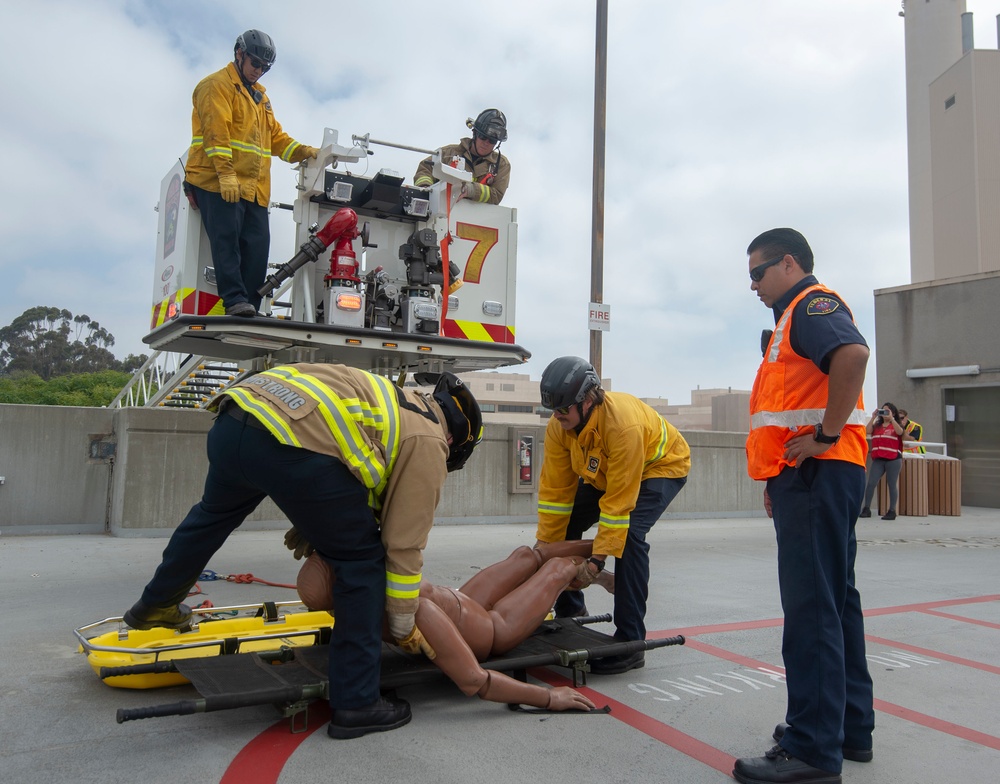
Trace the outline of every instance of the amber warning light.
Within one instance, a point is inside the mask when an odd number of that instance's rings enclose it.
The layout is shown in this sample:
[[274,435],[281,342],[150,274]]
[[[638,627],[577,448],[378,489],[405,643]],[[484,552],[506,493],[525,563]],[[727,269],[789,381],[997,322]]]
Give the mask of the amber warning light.
[[339,293],[336,298],[336,305],[338,309],[348,311],[359,311],[363,305],[360,294],[344,293]]

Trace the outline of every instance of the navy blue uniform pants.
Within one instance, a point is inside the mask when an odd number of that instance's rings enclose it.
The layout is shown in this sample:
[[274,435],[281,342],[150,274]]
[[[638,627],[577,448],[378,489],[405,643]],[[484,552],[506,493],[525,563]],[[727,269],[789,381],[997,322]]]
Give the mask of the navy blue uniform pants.
[[[615,581],[614,608],[615,638],[622,640],[644,640],[646,635],[645,618],[650,568],[649,548],[646,535],[686,483],[686,478],[651,478],[642,481],[635,507],[630,514],[628,534],[622,555],[614,560]],[[600,515],[599,502],[605,493],[580,480],[566,534],[566,540],[580,540],[584,532],[598,522]],[[587,614],[582,591],[564,591],[557,599],[555,607],[557,617],[577,616]]]
[[842,767],[842,748],[871,749],[874,721],[872,681],[867,667],[861,599],[855,584],[856,535],[855,527],[865,485],[865,468],[845,461],[806,459],[800,468],[788,467],[767,482],[777,540],[779,590],[784,616],[782,649],[788,694],[786,721],[790,725],[780,744],[793,756],[825,771],[839,772]]
[[195,197],[210,244],[218,293],[226,308],[245,301],[259,309],[261,298],[256,291],[265,279],[270,243],[268,209],[243,198],[235,203],[226,202],[219,193],[208,191],[188,184]]
[[334,570],[335,580],[333,591],[336,619],[330,643],[330,703],[332,708],[355,708],[371,704],[379,698],[382,620],[385,601],[385,555],[377,523],[367,501],[367,490],[337,458],[281,444],[268,432],[248,424],[242,411],[238,419],[228,414],[219,415],[207,437],[209,469],[202,498],[173,533],[163,553],[162,562],[142,594],[142,601],[151,606],[169,606],[181,602],[223,542],[268,495]]

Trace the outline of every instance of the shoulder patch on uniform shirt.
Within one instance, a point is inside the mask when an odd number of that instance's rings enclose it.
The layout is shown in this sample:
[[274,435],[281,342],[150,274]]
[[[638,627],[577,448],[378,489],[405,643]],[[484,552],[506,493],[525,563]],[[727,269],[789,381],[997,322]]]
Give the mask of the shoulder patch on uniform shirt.
[[828,315],[834,312],[840,307],[840,303],[835,299],[825,296],[817,296],[808,303],[806,310],[806,314],[810,316],[819,315]]
[[596,473],[599,467],[600,463],[599,458],[595,456],[590,456],[588,464],[588,472],[592,473]]

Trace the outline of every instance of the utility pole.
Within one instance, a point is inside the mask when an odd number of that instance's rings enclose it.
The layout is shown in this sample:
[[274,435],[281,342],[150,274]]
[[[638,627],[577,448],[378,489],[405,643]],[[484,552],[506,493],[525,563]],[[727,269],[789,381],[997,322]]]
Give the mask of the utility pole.
[[[608,0],[597,0],[595,72],[593,181],[592,212],[591,302],[603,304],[603,264],[605,165],[606,125],[607,57],[607,38]],[[602,331],[590,329],[590,361],[600,378],[602,374]]]

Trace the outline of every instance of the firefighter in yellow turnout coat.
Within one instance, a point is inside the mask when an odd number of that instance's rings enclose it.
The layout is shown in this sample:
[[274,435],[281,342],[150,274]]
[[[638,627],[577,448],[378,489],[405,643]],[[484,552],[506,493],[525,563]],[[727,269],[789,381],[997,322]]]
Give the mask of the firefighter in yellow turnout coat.
[[330,736],[345,738],[402,726],[411,716],[405,701],[379,698],[382,615],[387,610],[391,634],[406,650],[431,654],[415,625],[424,550],[447,471],[460,469],[481,439],[482,423],[477,403],[457,376],[442,374],[432,395],[399,389],[383,377],[341,365],[303,364],[281,366],[259,373],[226,390],[214,404],[221,411],[208,435],[209,470],[203,495],[171,537],[153,579],[124,618],[133,628],[184,627],[190,622],[191,611],[180,603],[225,540],[268,495],[329,565],[337,578],[333,588],[337,614],[330,644]]
[[[645,536],[683,486],[690,469],[690,448],[680,433],[654,410],[631,395],[602,390],[598,376],[591,365],[579,357],[562,357],[552,362],[544,371],[540,386],[542,405],[554,411],[545,434],[545,453],[540,483],[537,540],[543,542],[580,539],[583,532],[598,522],[589,569],[594,575],[604,568],[606,557],[615,556],[615,637],[622,640],[643,640],[647,631],[644,623],[649,577],[649,547]],[[608,674],[643,667],[643,653],[599,659],[591,663],[592,672]],[[565,591],[556,602],[556,615],[562,618],[587,614],[581,591]]]
[[266,33],[250,29],[237,38],[233,62],[199,82],[193,91],[192,138],[186,164],[185,192],[202,219],[210,243],[219,296],[223,300],[226,315],[254,317],[262,299],[256,290],[262,285],[266,272],[270,239],[267,207],[271,197],[271,156],[292,164],[317,156],[317,149],[299,143],[282,129],[273,112],[271,101],[259,80],[273,65],[277,56],[274,42]]
[[[464,159],[466,171],[472,172],[473,181],[463,187],[460,197],[479,203],[499,204],[503,198],[510,181],[511,166],[507,157],[500,153],[500,144],[507,139],[507,125],[505,115],[497,109],[487,109],[480,113],[474,122],[470,117],[466,124],[473,132],[472,138],[462,138],[458,144],[446,145],[440,148],[442,164],[449,164],[456,158]],[[415,187],[428,187],[434,183],[432,158],[426,158],[418,166],[413,178]]]

